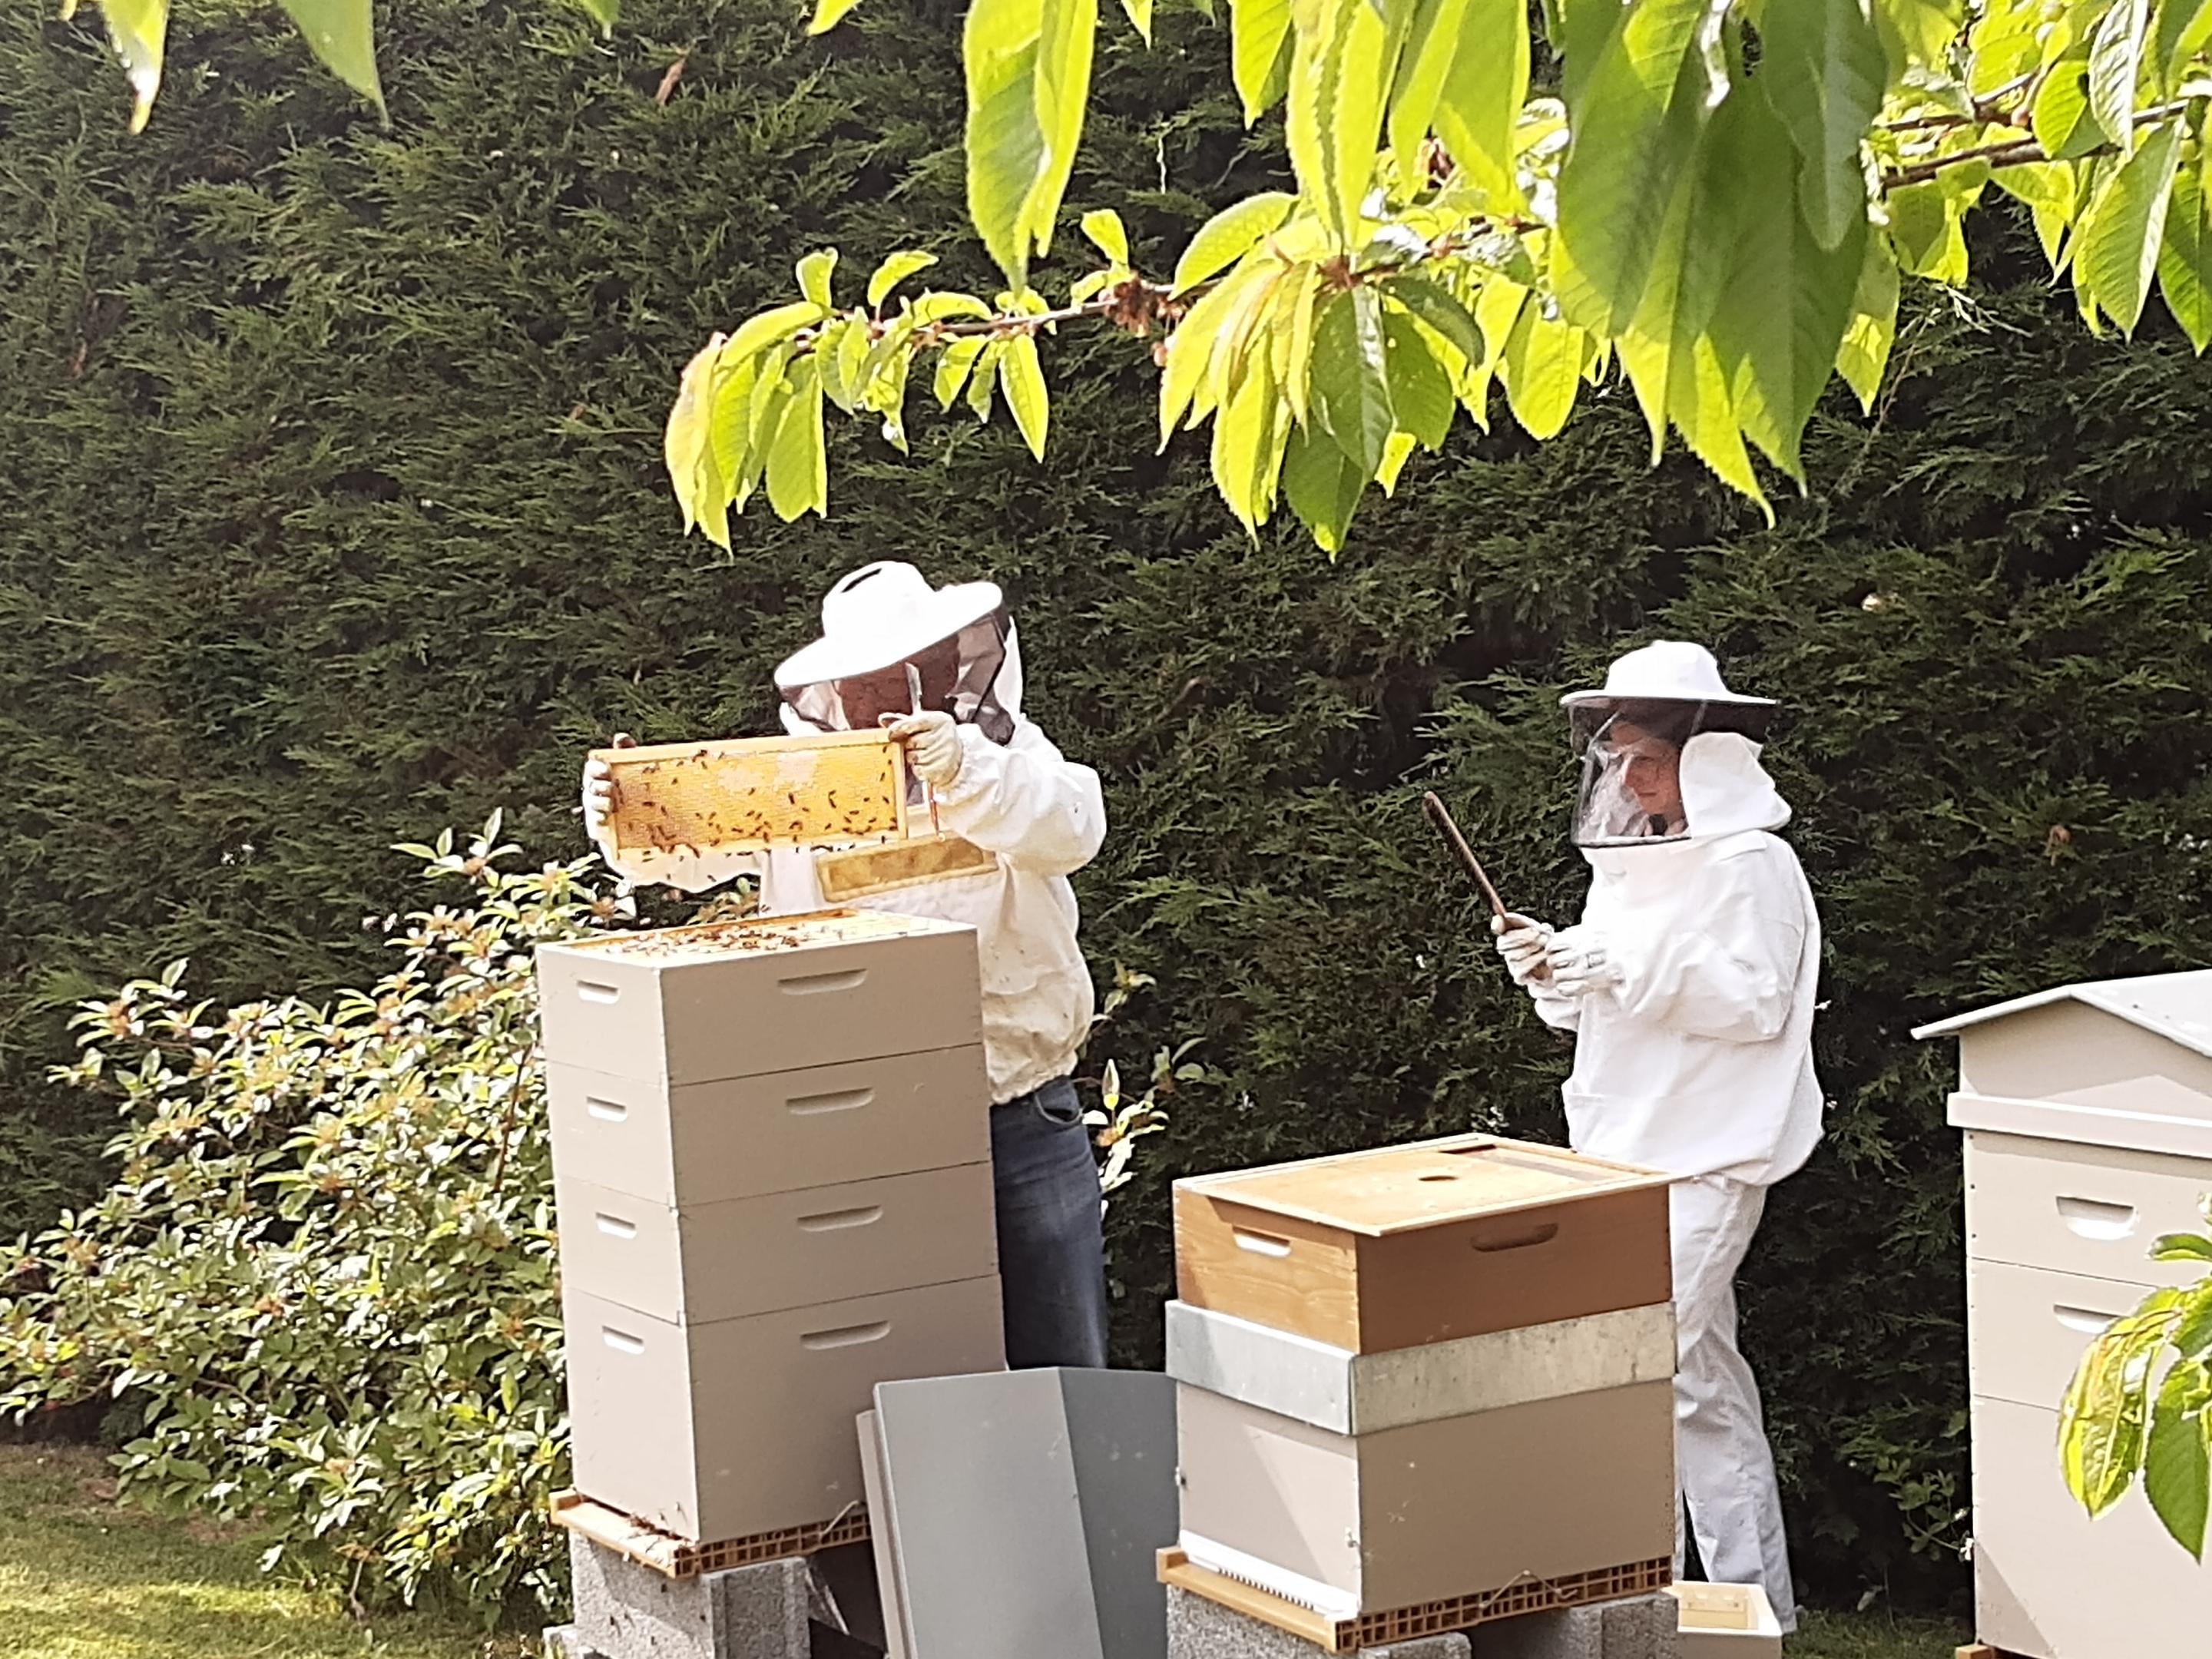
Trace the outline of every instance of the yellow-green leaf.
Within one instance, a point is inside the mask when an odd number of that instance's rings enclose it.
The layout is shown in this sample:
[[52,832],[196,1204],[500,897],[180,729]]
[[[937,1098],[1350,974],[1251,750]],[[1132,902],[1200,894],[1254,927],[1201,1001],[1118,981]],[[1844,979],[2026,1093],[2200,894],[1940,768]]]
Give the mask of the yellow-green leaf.
[[696,479],[700,461],[709,443],[712,393],[714,378],[725,345],[725,337],[716,334],[686,365],[664,431],[664,460],[688,532],[698,520],[699,510]]
[[1872,15],[1889,63],[1891,80],[1901,79],[1908,67],[1917,66],[1940,70],[1947,70],[1948,52],[1964,19],[1962,0],[1873,0]]
[[1871,414],[1893,342],[1899,287],[1896,262],[1886,238],[1872,234],[1867,240],[1863,260],[1852,303],[1852,315],[1837,358],[1837,368],[1858,397],[1863,413]]
[[1310,0],[1316,16],[1312,27],[1297,30],[1287,95],[1286,139],[1301,191],[1344,252],[1357,246],[1360,204],[1370,189],[1383,109],[1386,30],[1370,0]]
[[1198,230],[1177,262],[1171,286],[1178,295],[1228,267],[1280,225],[1297,200],[1288,192],[1266,191],[1244,198],[1216,214]]
[[822,390],[816,366],[811,359],[800,359],[790,369],[790,393],[768,451],[766,476],[769,504],[784,522],[792,522],[809,510],[826,514],[827,483]]
[[168,11],[167,0],[103,0],[102,11],[110,40],[123,64],[134,93],[134,109],[129,129],[135,134],[144,130],[161,82]]
[[988,250],[1015,291],[1026,290],[1028,261],[1033,252],[1046,253],[1079,139],[1088,94],[1097,25],[1097,0],[972,0],[963,27],[963,54],[968,88],[967,177],[969,214]]
[[603,34],[611,35],[620,17],[619,0],[574,0],[576,3],[599,25]]
[[2043,0],[1988,0],[1968,34],[1969,73],[1966,90],[1975,99],[1983,99],[2040,68],[2042,61]]
[[1035,338],[1023,334],[1004,343],[1000,362],[1000,387],[1018,428],[1036,460],[1043,461],[1048,422],[1049,402]]
[[[825,325],[815,342],[815,353],[824,392],[830,401],[849,414],[856,408],[861,389],[858,371],[865,365],[867,325],[860,319],[848,316],[837,318]],[[857,356],[853,355],[852,343],[856,335],[861,343]]]
[[977,336],[957,339],[945,349],[936,367],[933,389],[942,410],[949,410],[959,397],[971,371],[988,343],[984,337]]
[[1152,33],[1153,0],[1122,0],[1123,8],[1130,21],[1147,46],[1152,44]]
[[811,301],[793,301],[749,318],[729,339],[728,349],[732,356],[751,356],[777,343],[789,338],[802,329],[823,319],[824,308]]
[[1531,295],[1517,311],[1498,365],[1515,418],[1531,437],[1542,441],[1555,436],[1565,423],[1580,386],[1584,331],[1561,321],[1544,317],[1537,300]]
[[1886,67],[1881,45],[1860,0],[1792,0],[1768,12],[1763,33],[1760,83],[1803,164],[1798,184],[1802,214],[1820,249],[1832,250],[1864,226],[1867,216],[1867,190],[1861,157],[1862,142],[1883,100]]
[[1114,265],[1126,266],[1129,264],[1128,244],[1125,228],[1118,213],[1111,210],[1097,210],[1085,214],[1081,220],[1081,228],[1085,235]]
[[1231,0],[1232,77],[1242,103],[1245,125],[1249,127],[1285,94],[1291,61],[1291,8],[1290,0]]
[[2212,234],[2208,234],[2202,182],[2195,171],[2183,170],[2177,174],[2169,201],[2166,232],[2159,259],[2159,283],[2168,308],[2200,356],[2212,342]]
[[908,276],[937,263],[936,256],[928,252],[911,250],[893,252],[884,259],[872,276],[866,289],[866,302],[871,308],[879,307],[891,291]]
[[1952,286],[1963,283],[1967,273],[1966,255],[1957,204],[1937,183],[1924,183],[1891,191],[1887,199],[1891,236],[1901,269]]
[[1000,362],[1003,350],[1004,342],[991,341],[975,362],[968,384],[966,397],[970,410],[979,421],[988,422],[993,398],[997,387]]
[[2209,1500],[2212,1497],[2212,1468],[2208,1467],[2207,1425],[2204,1414],[2207,1390],[2206,1371],[2201,1364],[2183,1362],[2171,1369],[2153,1408],[2145,1447],[2142,1474],[2145,1495],[2171,1535],[2197,1561],[2203,1561]]
[[2100,127],[2124,150],[2132,143],[2136,115],[2136,96],[2149,21],[2149,0],[2112,0],[2092,38],[2088,64],[2088,95],[2090,108]]
[[1400,188],[1408,196],[1417,193],[1428,182],[1421,150],[1445,82],[1464,40],[1468,51],[1486,51],[1492,43],[1468,34],[1465,19],[1470,0],[1416,0],[1390,97],[1387,131]]
[[1285,434],[1281,429],[1281,406],[1266,351],[1249,353],[1216,419],[1211,456],[1212,477],[1224,500],[1250,536],[1270,516]]
[[1405,275],[1394,278],[1385,289],[1386,297],[1401,306],[1452,344],[1469,364],[1480,364],[1486,354],[1483,332],[1478,322],[1455,295],[1435,283],[1418,275]]
[[819,35],[834,27],[853,9],[858,0],[818,0],[807,31],[810,35]]
[[1310,426],[1294,428],[1289,434],[1282,465],[1282,488],[1293,512],[1306,526],[1318,546],[1333,556],[1340,550],[1368,478],[1328,435]]
[[807,301],[826,311],[832,306],[830,276],[838,258],[836,248],[827,248],[805,255],[798,262],[796,271],[799,285]]
[[385,108],[374,52],[371,0],[283,0],[283,5],[319,58],[335,74],[382,112]]
[[2169,87],[2186,63],[2212,42],[2212,0],[2166,0],[2158,9],[2155,63],[2166,84]]
[[1469,182],[1485,195],[1492,211],[1504,216],[1519,204],[1515,134],[1527,101],[1530,70],[1530,47],[1527,10],[1521,0],[1468,0],[1463,37],[1441,88],[1432,116],[1433,126]]
[[1372,477],[1380,465],[1384,447],[1396,422],[1391,404],[1380,305],[1373,289],[1363,286],[1332,297],[1316,320],[1312,368],[1311,404],[1322,426],[1367,478]]
[[2075,264],[2103,311],[2131,335],[2155,274],[2178,162],[2181,135],[2179,123],[2167,123],[2152,132],[2131,157],[2104,181],[2082,222]]
[[2101,147],[2110,141],[2092,112],[2088,99],[2087,53],[2082,52],[2063,58],[2047,73],[2031,109],[2031,130],[2044,154],[2054,160],[2072,160]]

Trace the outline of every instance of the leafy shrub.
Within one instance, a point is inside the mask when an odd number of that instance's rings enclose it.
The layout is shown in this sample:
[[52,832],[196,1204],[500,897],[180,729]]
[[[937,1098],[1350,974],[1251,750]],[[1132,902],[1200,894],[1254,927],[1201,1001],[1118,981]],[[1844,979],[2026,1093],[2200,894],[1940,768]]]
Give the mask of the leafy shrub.
[[120,1176],[102,1198],[0,1261],[0,1410],[66,1405],[98,1389],[136,1396],[145,1425],[117,1459],[125,1490],[158,1504],[273,1522],[280,1539],[265,1563],[321,1570],[334,1554],[352,1592],[447,1590],[489,1610],[522,1592],[550,1604],[560,1588],[545,1500],[565,1466],[566,1426],[548,1139],[536,1040],[532,947],[614,918],[617,904],[588,884],[589,860],[514,871],[496,818],[469,848],[412,848],[435,876],[467,884],[471,901],[380,921],[404,954],[374,987],[318,1005],[295,997],[220,1011],[186,997],[181,963],[80,1012],[83,1054],[72,1080],[118,1091],[131,1122],[112,1147]]

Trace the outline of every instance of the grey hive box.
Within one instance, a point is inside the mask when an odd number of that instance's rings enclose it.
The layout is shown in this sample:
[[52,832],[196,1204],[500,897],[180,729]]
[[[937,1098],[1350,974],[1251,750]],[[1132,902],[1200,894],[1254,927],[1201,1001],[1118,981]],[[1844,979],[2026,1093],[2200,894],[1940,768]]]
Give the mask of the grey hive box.
[[1157,1372],[1045,1369],[882,1384],[858,1426],[892,1659],[1163,1659],[1167,1650],[1165,1592],[1156,1573],[1156,1553],[1173,1542],[1176,1528],[1175,1384]]
[[2074,1369],[2094,1337],[2153,1288],[2195,1278],[2186,1265],[2152,1263],[2147,1253],[2160,1233],[2201,1230],[2200,1201],[2212,1191],[2212,969],[2064,986],[1919,1028],[1916,1037],[1956,1036],[1960,1043],[1960,1087],[1949,1097],[1949,1121],[1965,1132],[1977,1625],[1981,1642],[2027,1659],[2135,1659],[2201,1650],[2212,1615],[2212,1568],[2198,1565],[2164,1533],[2139,1491],[2093,1523],[2065,1491],[2057,1464],[2057,1407]]
[[821,1305],[682,1327],[568,1287],[563,1291],[575,1486],[595,1500],[682,1539],[710,1541],[744,1538],[837,1520],[865,1501],[861,1465],[852,1425],[881,1382],[1004,1368],[1003,1328],[999,1279],[994,1275]]
[[1193,1563],[1335,1620],[1498,1590],[1528,1579],[1564,1579],[1670,1558],[1674,1546],[1673,1387],[1662,1379],[1547,1399],[1354,1436],[1340,1434],[1183,1383],[1177,1386],[1181,1548]]

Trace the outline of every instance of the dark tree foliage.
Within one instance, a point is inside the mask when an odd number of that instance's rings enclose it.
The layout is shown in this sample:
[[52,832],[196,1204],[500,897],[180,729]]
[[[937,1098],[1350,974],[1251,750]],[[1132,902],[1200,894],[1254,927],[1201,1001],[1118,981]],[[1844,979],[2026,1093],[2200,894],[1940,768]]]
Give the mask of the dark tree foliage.
[[[1513,902],[1565,920],[1583,884],[1564,832],[1571,784],[1556,694],[1650,636],[1708,641],[1734,682],[1789,705],[1771,750],[1828,927],[1820,1059],[1834,1109],[1814,1166],[1777,1193],[1746,1284],[1746,1322],[1790,1491],[1802,1575],[1819,1595],[1950,1595],[1965,1501],[1959,1164],[1942,1115],[1951,1054],[1908,1041],[1917,1020],[2053,981],[2201,964],[2211,904],[2212,380],[2158,316],[2133,345],[2088,338],[2024,243],[1985,249],[1984,292],[1917,304],[1875,420],[1832,403],[1808,436],[1812,497],[1781,499],[1774,530],[1684,459],[1650,470],[1633,400],[1611,387],[1540,450],[1511,428],[1409,471],[1332,566],[1293,529],[1249,544],[1210,493],[1202,446],[1155,452],[1152,369],[1141,343],[1097,332],[1054,342],[1052,465],[963,415],[918,420],[912,460],[841,428],[827,523],[744,520],[731,557],[678,536],[657,437],[678,368],[710,330],[787,292],[797,254],[832,240],[854,262],[916,245],[945,255],[948,280],[988,281],[963,226],[954,6],[877,0],[826,40],[802,40],[793,6],[662,0],[605,42],[560,9],[424,0],[387,18],[388,133],[266,19],[186,19],[151,131],[135,142],[94,28],[13,6],[0,19],[0,1228],[40,1221],[88,1182],[106,1110],[46,1085],[70,1001],[183,954],[198,986],[231,995],[362,981],[381,951],[359,923],[404,901],[413,865],[385,849],[501,805],[533,849],[570,852],[579,750],[618,728],[651,738],[769,729],[769,669],[812,630],[816,594],[841,570],[882,556],[1004,580],[1018,603],[1036,715],[1107,780],[1115,831],[1082,887],[1094,957],[1158,977],[1103,1042],[1132,1071],[1156,1045],[1196,1037],[1204,1066],[1113,1212],[1124,1358],[1156,1360],[1170,1176],[1486,1124],[1555,1136],[1565,1050],[1520,1004],[1417,808],[1422,787],[1443,789]],[[1224,33],[1177,12],[1149,55],[1117,40],[1071,204],[1119,207],[1145,260],[1280,166],[1221,94]]]

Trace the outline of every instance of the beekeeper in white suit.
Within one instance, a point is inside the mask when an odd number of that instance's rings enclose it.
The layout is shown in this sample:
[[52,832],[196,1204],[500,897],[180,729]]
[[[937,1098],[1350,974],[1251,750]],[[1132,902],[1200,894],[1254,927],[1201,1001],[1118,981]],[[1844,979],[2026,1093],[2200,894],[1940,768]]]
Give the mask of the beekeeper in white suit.
[[[1709,651],[1692,644],[1662,641],[1614,662],[1603,688],[1564,698],[1583,771],[1573,835],[1594,872],[1581,922],[1559,931],[1518,915],[1493,923],[1498,949],[1548,1024],[1577,1032],[1575,1067],[1563,1091],[1571,1143],[1578,1151],[1659,1168],[1678,1178],[1670,1190],[1674,1290],[1678,1325],[1677,1482],[1705,1571],[1713,1582],[1761,1584],[1787,1632],[1796,1627],[1796,1605],[1775,1473],[1755,1381],[1738,1347],[1735,1282],[1771,1186],[1802,1167],[1821,1134],[1822,1100],[1810,1048],[1821,938],[1814,899],[1793,849],[1775,835],[1791,813],[1759,761],[1771,702],[1729,691]],[[1677,1570],[1683,1555],[1678,1503]]]
[[[1078,906],[1067,877],[1096,856],[1106,828],[1100,781],[1092,769],[1070,762],[1021,711],[1023,678],[1018,644],[997,586],[981,582],[933,588],[912,565],[878,562],[839,580],[822,601],[822,635],[776,669],[783,726],[793,733],[876,728],[883,721],[908,750],[910,769],[932,792],[940,827],[990,855],[963,873],[845,901],[868,908],[966,922],[978,929],[1000,1270],[1010,1365],[1104,1366],[1107,1327],[1099,1180],[1071,1075],[1094,1016],[1095,989],[1077,942]],[[588,763],[582,793],[586,827],[611,865],[634,881],[701,892],[744,874],[759,878],[761,911],[775,915],[823,908],[814,850],[793,848],[702,854],[614,850],[606,828],[613,788],[605,763]]]

